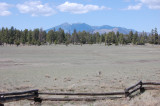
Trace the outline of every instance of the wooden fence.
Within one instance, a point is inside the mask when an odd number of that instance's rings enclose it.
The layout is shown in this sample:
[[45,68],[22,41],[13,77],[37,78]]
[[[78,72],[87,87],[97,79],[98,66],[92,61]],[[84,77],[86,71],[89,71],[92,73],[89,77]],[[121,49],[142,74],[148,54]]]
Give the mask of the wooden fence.
[[[39,90],[33,90],[21,92],[4,93],[0,93],[0,106],[4,106],[4,103],[12,102],[22,100],[32,100],[36,102],[48,101],[94,101],[98,100],[113,99],[117,99],[127,97],[131,97],[133,93],[137,92],[135,91],[141,91],[138,93],[142,93],[146,90],[148,90],[148,87],[144,87],[147,85],[160,85],[160,83],[152,82],[148,82],[142,83],[144,82],[140,81],[138,83],[128,88],[127,88],[122,92],[118,92],[102,93],[51,93],[43,92],[39,92]],[[93,96],[91,97],[87,97],[79,98],[81,97],[75,98],[76,97],[68,98],[43,98],[38,96],[41,95],[52,95],[57,96],[55,95],[74,96]],[[156,87],[153,87],[149,89],[153,89]],[[104,96],[102,97],[97,97],[99,96]],[[108,96],[112,96],[113,97],[108,97]]]

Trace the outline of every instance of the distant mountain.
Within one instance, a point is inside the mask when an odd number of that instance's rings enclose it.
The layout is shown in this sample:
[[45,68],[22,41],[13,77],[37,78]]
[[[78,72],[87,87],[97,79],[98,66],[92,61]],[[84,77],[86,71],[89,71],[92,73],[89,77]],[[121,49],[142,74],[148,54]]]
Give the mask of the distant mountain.
[[120,33],[127,34],[132,30],[134,32],[136,31],[132,29],[129,29],[121,27],[115,27],[107,25],[99,26],[91,26],[87,24],[83,23],[76,23],[72,24],[64,23],[63,24],[56,26],[52,28],[45,30],[48,32],[50,30],[51,30],[55,29],[56,31],[60,29],[58,28],[62,28],[67,34],[67,32],[69,33],[73,33],[73,32],[75,28],[77,32],[82,31],[86,31],[92,33],[94,33],[99,32],[100,34],[112,32],[112,31],[115,32],[119,31]]

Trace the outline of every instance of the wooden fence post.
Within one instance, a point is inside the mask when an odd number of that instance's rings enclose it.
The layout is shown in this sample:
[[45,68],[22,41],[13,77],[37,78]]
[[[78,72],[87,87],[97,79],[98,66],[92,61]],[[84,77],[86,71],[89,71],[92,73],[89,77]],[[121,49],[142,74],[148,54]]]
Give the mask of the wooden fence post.
[[144,89],[142,81],[140,81],[140,93],[144,93],[145,89]]
[[34,92],[34,94],[36,97],[36,99],[39,95],[38,90]]
[[36,102],[41,103],[42,101],[41,97],[40,99],[39,96],[38,90],[34,92],[34,93],[36,97],[34,98],[34,102]]
[[124,91],[125,93],[125,97],[127,97],[131,94],[128,93],[130,92],[125,89]]

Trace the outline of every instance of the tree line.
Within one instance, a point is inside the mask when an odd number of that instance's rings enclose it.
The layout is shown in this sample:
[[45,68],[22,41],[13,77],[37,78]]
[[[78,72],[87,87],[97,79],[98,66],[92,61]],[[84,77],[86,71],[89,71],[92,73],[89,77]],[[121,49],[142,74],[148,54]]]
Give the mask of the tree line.
[[117,32],[112,32],[101,34],[97,32],[98,33],[90,33],[85,31],[79,32],[78,33],[75,29],[74,32],[72,34],[68,33],[65,33],[63,29],[60,28],[57,32],[54,28],[54,30],[51,30],[47,32],[41,28],[39,29],[29,30],[27,29],[23,30],[19,30],[13,27],[10,28],[10,29],[2,27],[0,30],[0,45],[8,44],[12,45],[13,44],[17,45],[17,46],[21,44],[24,45],[36,45],[55,44],[66,44],[64,45],[73,44],[98,44],[105,43],[105,45],[113,45],[111,44],[120,45],[132,44],[137,45],[145,45],[145,43],[156,44],[160,44],[160,35],[158,35],[157,28],[151,30],[151,32],[149,35],[145,32],[140,33],[131,31],[130,30],[129,34],[125,34]]

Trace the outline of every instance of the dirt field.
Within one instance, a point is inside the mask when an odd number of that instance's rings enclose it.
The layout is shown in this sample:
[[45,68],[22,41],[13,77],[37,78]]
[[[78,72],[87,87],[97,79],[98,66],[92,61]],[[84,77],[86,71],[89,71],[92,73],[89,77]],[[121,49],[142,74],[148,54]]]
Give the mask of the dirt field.
[[[9,45],[0,47],[0,92],[22,91],[32,89],[39,89],[40,91],[55,92],[100,92],[121,91],[130,86],[141,80],[145,82],[147,81],[160,82],[160,46],[146,45],[148,46],[135,46],[131,45],[123,46],[106,46],[102,45],[69,45],[67,48],[65,45],[37,46],[22,46],[18,47]],[[143,94],[134,98],[130,101],[126,100],[108,100],[92,102],[47,102],[42,103],[42,106],[49,105],[66,105],[64,106],[73,105],[99,106],[110,105],[130,105],[140,105],[144,106],[148,105],[160,105],[159,98],[160,100],[160,90],[158,91],[147,91]],[[10,103],[7,105],[30,105],[30,101],[21,101],[14,103]]]

